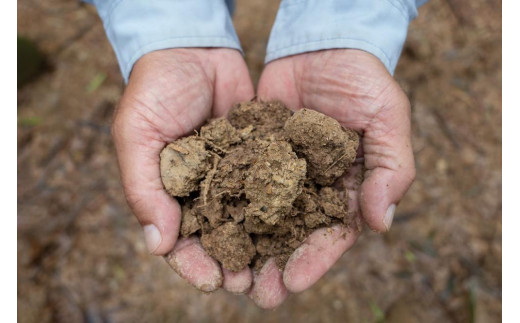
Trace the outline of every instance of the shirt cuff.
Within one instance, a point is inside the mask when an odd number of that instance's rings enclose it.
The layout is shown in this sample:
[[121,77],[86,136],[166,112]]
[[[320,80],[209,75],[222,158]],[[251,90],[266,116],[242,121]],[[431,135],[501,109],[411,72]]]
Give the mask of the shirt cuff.
[[285,56],[326,49],[341,48],[352,48],[366,51],[378,57],[392,75],[393,74],[405,40],[409,23],[417,14],[417,3],[412,0],[283,0],[274,23],[267,48],[266,63]]
[[169,48],[190,47],[224,47],[236,49],[241,51],[240,43],[233,27],[231,17],[225,0],[179,0],[175,1],[167,0],[142,1],[137,0],[93,0],[104,25],[107,36],[116,54],[123,77],[127,83],[134,64],[143,55],[152,51]]

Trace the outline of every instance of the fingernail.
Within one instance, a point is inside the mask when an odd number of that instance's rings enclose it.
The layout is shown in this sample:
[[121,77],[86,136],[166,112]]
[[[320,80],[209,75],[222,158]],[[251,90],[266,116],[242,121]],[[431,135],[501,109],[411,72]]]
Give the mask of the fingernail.
[[149,224],[144,226],[144,233],[145,237],[146,245],[150,253],[153,253],[159,246],[162,240],[162,238],[160,233],[156,226],[152,224]]
[[383,221],[387,232],[390,228],[392,223],[396,207],[396,205],[395,204],[391,204],[388,208],[385,215]]

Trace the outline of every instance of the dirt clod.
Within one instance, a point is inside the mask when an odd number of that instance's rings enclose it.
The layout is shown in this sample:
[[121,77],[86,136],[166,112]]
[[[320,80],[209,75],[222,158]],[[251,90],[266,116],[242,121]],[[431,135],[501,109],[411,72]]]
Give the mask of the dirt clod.
[[201,243],[210,256],[221,262],[224,267],[232,271],[239,271],[243,269],[249,264],[256,253],[256,249],[252,242],[251,237],[244,230],[242,225],[231,222],[228,222],[201,236]]
[[258,138],[262,139],[269,138],[283,138],[283,127],[291,115],[291,111],[282,103],[277,101],[271,102],[263,102],[249,101],[237,104],[234,109],[230,111],[229,118],[231,125],[238,129],[246,129],[252,125],[253,127],[252,134]]
[[205,148],[205,142],[196,136],[190,136],[175,141],[166,146],[162,151],[160,155],[160,165],[162,181],[167,192],[173,196],[188,196],[190,192],[197,190],[200,180],[204,178],[210,165],[209,160],[210,154]]
[[267,224],[274,225],[284,216],[289,212],[292,207],[292,203],[301,192],[306,174],[306,163],[304,159],[298,159],[288,143],[284,141],[272,141],[255,163],[248,171],[245,183],[245,194],[250,203],[245,210],[245,217],[257,217]]
[[203,126],[201,129],[201,136],[207,140],[218,149],[227,149],[230,145],[238,143],[242,140],[237,130],[230,124],[228,120],[223,118],[216,119],[210,120],[208,124]]
[[343,128],[336,120],[316,111],[307,109],[302,109],[297,112],[289,119],[285,125],[285,133],[297,154],[302,156],[308,161],[308,176],[318,184],[323,185],[330,185],[347,171],[356,158],[356,153],[359,143],[359,138],[356,132],[352,130]]
[[345,188],[330,187],[335,181],[346,173],[355,158],[359,140],[357,133],[342,127],[333,119],[313,110],[303,109],[293,114],[280,102],[250,102],[238,103],[229,113],[229,121],[223,118],[211,120],[201,128],[200,134],[177,140],[165,147],[161,155],[161,174],[165,189],[181,203],[183,214],[181,228],[181,236],[199,235],[203,247],[209,255],[220,262],[224,268],[237,272],[249,265],[258,271],[269,258],[274,257],[278,267],[283,268],[289,257],[311,232],[319,228],[339,224],[350,225]]

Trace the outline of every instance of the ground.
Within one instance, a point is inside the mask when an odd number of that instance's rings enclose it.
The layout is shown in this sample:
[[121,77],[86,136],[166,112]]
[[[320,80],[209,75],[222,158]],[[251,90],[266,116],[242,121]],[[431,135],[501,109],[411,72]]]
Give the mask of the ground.
[[[417,170],[417,179],[398,209],[391,233],[381,235],[366,230],[355,246],[311,290],[292,296],[276,311],[262,311],[246,298],[221,291],[205,296],[180,279],[161,258],[147,255],[142,230],[126,205],[120,184],[109,127],[114,107],[124,88],[116,60],[93,8],[76,1],[54,0],[50,1],[20,0],[18,4],[18,33],[35,41],[47,57],[47,68],[41,76],[18,90],[18,317],[21,322],[139,322],[162,321],[274,322],[283,321],[330,322],[496,322],[501,320],[501,194],[501,67],[501,2],[497,0],[449,0],[431,1],[419,10],[419,17],[411,24],[407,42],[395,75],[412,102],[413,140]],[[234,20],[253,79],[257,80],[262,68],[268,34],[278,5],[276,0],[238,0]]]

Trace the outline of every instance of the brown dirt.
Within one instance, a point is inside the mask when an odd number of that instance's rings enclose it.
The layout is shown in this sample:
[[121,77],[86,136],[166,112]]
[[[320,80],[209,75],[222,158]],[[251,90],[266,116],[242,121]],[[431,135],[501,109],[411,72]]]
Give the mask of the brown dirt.
[[354,131],[341,127],[338,121],[316,111],[304,109],[289,119],[285,126],[286,134],[298,155],[304,157],[308,163],[308,176],[318,184],[323,185],[332,185],[336,179],[345,174],[356,157],[356,152],[359,142],[358,135]]
[[232,222],[226,222],[201,236],[201,242],[204,248],[208,253],[210,255],[221,262],[224,268],[237,272],[242,270],[246,266],[248,265],[256,253],[256,249],[249,234],[245,232],[243,225]]
[[161,162],[162,180],[167,192],[174,196],[188,196],[190,192],[196,190],[199,186],[200,180],[205,177],[207,172],[211,166],[210,161],[211,154],[205,148],[205,141],[198,137],[187,137],[170,144],[162,150],[160,158]]
[[238,104],[229,112],[229,120],[222,118],[211,120],[201,128],[200,134],[182,138],[167,145],[160,154],[160,166],[163,183],[167,192],[181,200],[183,214],[180,234],[186,237],[195,234],[199,235],[204,249],[228,270],[239,271],[250,265],[256,270],[260,269],[269,257],[273,257],[282,270],[290,255],[313,230],[337,223],[348,225],[350,221],[346,199],[338,197],[347,194],[345,187],[340,190],[322,185],[331,185],[347,172],[356,155],[359,139],[356,132],[341,127],[337,121],[313,110],[303,109],[293,114],[280,102],[261,102],[251,101]]

